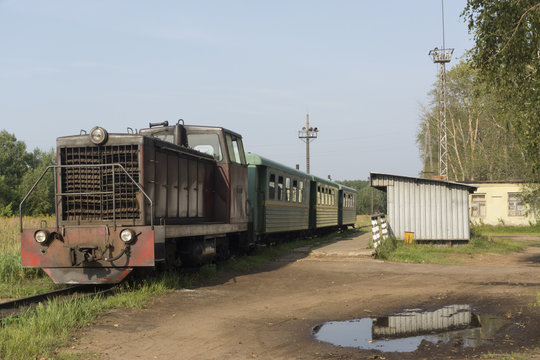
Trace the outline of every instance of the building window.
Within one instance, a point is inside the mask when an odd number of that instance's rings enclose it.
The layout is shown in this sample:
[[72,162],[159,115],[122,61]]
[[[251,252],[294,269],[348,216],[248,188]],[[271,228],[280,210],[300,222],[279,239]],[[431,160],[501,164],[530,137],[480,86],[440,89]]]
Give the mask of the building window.
[[275,174],[270,174],[269,180],[268,197],[270,199],[274,199],[275,197]]
[[524,216],[524,207],[521,196],[521,193],[508,193],[508,215],[511,216]]
[[486,205],[485,194],[474,194],[473,196],[472,194],[471,209],[471,217],[485,217],[486,215]]

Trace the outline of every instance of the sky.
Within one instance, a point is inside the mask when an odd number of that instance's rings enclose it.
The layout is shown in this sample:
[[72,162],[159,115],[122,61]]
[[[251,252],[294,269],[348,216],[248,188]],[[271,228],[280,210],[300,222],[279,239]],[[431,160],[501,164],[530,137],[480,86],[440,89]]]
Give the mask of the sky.
[[[297,137],[309,112],[310,126],[319,128],[318,137],[310,143],[310,169],[312,174],[337,180],[367,179],[371,171],[417,177],[423,165],[416,141],[422,106],[430,105],[428,94],[436,80],[438,68],[428,55],[430,49],[443,47],[441,1],[431,0],[400,1],[328,0],[217,1],[57,0],[0,0],[0,127],[25,142],[29,151],[37,148],[46,151],[55,147],[55,137],[78,134],[99,124],[112,133],[124,133],[128,127],[136,129],[148,127],[148,122],[175,121],[181,118],[188,124],[226,127],[242,135],[245,149],[292,167],[298,164],[304,172],[306,167],[305,143]],[[444,5],[446,47],[455,49],[451,64],[456,64],[474,44],[461,14],[466,0],[447,0]]]

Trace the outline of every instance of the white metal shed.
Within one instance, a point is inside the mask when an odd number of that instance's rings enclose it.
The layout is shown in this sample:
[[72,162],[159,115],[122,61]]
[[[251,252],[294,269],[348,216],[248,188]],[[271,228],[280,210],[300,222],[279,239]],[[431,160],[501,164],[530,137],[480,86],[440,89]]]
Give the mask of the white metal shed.
[[403,239],[405,232],[413,232],[415,240],[426,241],[470,241],[468,194],[476,191],[477,187],[460,183],[431,179],[419,178],[377,173],[370,173],[370,185],[387,193],[387,209],[389,232],[398,239]]

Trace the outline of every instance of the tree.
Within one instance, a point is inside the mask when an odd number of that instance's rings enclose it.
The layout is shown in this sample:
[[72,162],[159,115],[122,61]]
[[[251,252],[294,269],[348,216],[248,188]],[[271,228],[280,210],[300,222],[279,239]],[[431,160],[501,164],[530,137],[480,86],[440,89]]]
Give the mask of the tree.
[[26,146],[24,142],[18,141],[14,135],[9,133],[3,129],[0,133],[0,212],[4,215],[10,215],[14,211],[20,200],[19,187],[22,177],[28,169],[31,156],[26,151]]
[[540,179],[540,81],[538,77],[540,69],[540,2],[533,0],[507,1],[490,0],[468,0],[462,16],[468,20],[469,32],[474,35],[475,46],[470,52],[470,61],[473,67],[478,70],[479,79],[494,89],[500,109],[513,114],[509,121],[519,135],[518,140],[525,154],[529,180],[533,183],[538,183]]
[[[497,102],[497,97],[485,83],[478,80],[478,71],[466,62],[460,62],[447,73],[446,95],[447,105],[447,128],[449,180],[459,181],[490,180],[510,180],[523,179],[523,174],[525,167],[524,154],[518,143],[518,136],[510,120],[514,116],[510,110],[501,110]],[[426,162],[424,171],[434,171],[439,167],[437,154],[439,149],[438,133],[439,109],[438,95],[436,89],[441,84],[436,84],[430,93],[431,99],[430,107],[422,109],[421,121],[417,139],[417,143],[421,152],[431,151],[432,161]],[[430,166],[430,162],[434,162],[434,166]]]
[[[51,214],[55,212],[54,205],[54,196],[55,192],[54,187],[54,179],[53,170],[49,170],[28,198],[23,207],[24,214],[32,215]],[[32,167],[25,174],[22,180],[20,188],[20,197],[23,198],[43,173],[47,167],[55,164],[55,153],[52,149],[48,152],[43,152],[39,149],[35,149],[32,155]]]

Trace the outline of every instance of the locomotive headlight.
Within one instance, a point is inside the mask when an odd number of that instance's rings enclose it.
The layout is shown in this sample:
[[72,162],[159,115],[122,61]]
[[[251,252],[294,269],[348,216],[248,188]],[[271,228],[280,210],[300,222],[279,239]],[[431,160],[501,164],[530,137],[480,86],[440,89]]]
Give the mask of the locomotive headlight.
[[120,232],[120,239],[125,243],[129,243],[134,241],[135,239],[135,233],[133,230],[129,229],[125,229]]
[[50,235],[48,231],[46,230],[39,230],[35,232],[34,237],[35,241],[39,243],[40,244],[45,244],[49,239]]
[[101,145],[105,143],[107,141],[108,135],[107,131],[104,128],[97,126],[91,130],[90,134],[90,138],[93,143],[97,145]]

